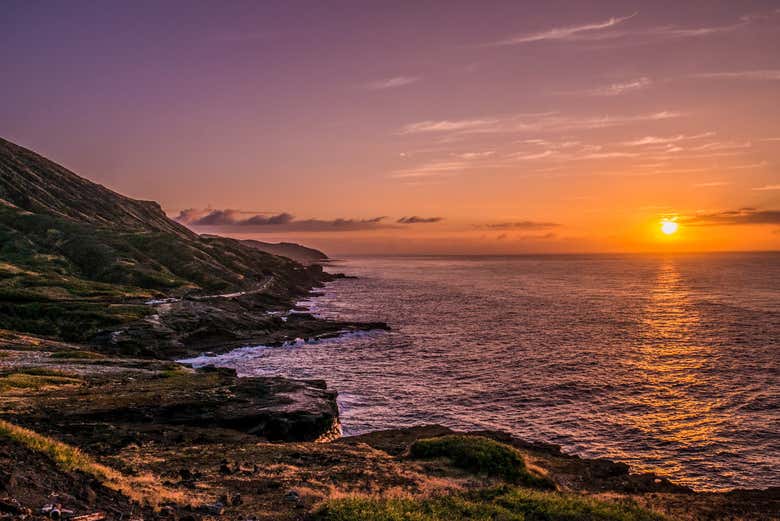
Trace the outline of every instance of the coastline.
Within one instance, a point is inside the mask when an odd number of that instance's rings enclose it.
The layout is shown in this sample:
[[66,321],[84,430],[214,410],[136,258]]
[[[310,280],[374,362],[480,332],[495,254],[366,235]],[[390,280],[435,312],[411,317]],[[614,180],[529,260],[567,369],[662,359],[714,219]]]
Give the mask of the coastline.
[[[523,441],[499,430],[460,433],[439,425],[424,425],[341,437],[337,393],[323,381],[268,377],[238,378],[233,370],[206,366],[195,370],[175,361],[121,357],[62,342],[5,333],[0,359],[0,380],[22,376],[50,380],[22,391],[6,386],[0,419],[83,450],[98,462],[119,470],[123,476],[145,476],[151,490],[143,499],[147,506],[121,498],[111,486],[82,471],[69,472],[70,482],[62,482],[58,498],[81,513],[115,510],[110,519],[136,512],[147,518],[213,519],[254,515],[258,519],[319,519],[321,506],[337,487],[339,494],[354,494],[366,489],[405,494],[460,494],[501,483],[489,475],[474,476],[445,465],[422,463],[408,459],[409,447],[420,439],[460,435],[495,440],[514,449],[561,493],[590,497],[612,496],[677,518],[706,519],[714,515],[736,519],[769,519],[780,510],[780,489],[698,492],[651,473],[632,474],[628,465],[604,459],[589,459],[564,453],[558,445]],[[7,509],[33,514],[41,507],[47,482],[61,482],[58,466],[43,462],[16,440],[5,451],[18,465],[39,465],[35,475],[14,471],[4,478]],[[299,333],[319,335],[339,334],[329,322],[298,310],[293,302],[285,325],[301,316]],[[221,353],[229,350],[230,343],[208,345]],[[354,333],[363,330],[358,323],[341,323]],[[318,286],[310,287],[308,295],[317,294]]]

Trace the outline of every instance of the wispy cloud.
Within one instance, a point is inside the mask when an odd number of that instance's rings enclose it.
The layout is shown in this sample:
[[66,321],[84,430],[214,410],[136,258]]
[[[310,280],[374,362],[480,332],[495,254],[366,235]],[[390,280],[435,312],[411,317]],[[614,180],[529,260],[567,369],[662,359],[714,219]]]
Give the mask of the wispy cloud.
[[642,77],[630,81],[614,83],[609,85],[583,91],[584,95],[597,96],[616,96],[645,89],[652,84],[652,80],[646,77]]
[[773,185],[766,185],[762,187],[758,187],[752,188],[752,190],[757,191],[776,191],[780,190],[780,184],[777,184]]
[[709,182],[697,183],[692,186],[697,187],[704,188],[715,187],[719,187],[726,186],[732,184],[732,183],[724,181],[713,181]]
[[493,156],[496,153],[493,149],[488,151],[474,152],[468,152],[456,154],[456,158],[457,157],[461,159],[468,160],[482,159]]
[[750,23],[750,20],[742,18],[739,22],[727,25],[719,26],[691,27],[662,26],[648,29],[640,32],[640,34],[659,37],[661,39],[669,39],[684,38],[708,36],[709,35],[734,31]]
[[366,87],[371,90],[382,90],[396,88],[412,84],[419,81],[422,78],[414,76],[398,76],[369,82]]
[[435,161],[409,168],[394,171],[390,176],[396,178],[415,178],[445,176],[452,175],[469,167],[469,162],[465,161]]
[[711,213],[700,213],[693,216],[682,219],[686,223],[691,224],[712,226],[713,225],[775,225],[780,224],[780,210],[761,210],[754,208],[742,208],[737,210],[728,210]]
[[527,220],[523,221],[503,222],[477,225],[478,228],[484,228],[502,230],[537,230],[554,228],[562,226],[561,224],[552,222],[545,222]]
[[526,114],[497,117],[480,118],[457,120],[429,120],[407,124],[398,131],[402,135],[427,133],[434,134],[454,133],[465,134],[512,133],[535,131],[553,131],[582,130],[611,127],[641,122],[666,120],[681,117],[681,113],[674,111],[661,111],[652,113],[631,115],[579,116],[568,116],[553,112],[534,114]]
[[402,224],[417,224],[436,223],[441,221],[444,219],[441,217],[424,217],[414,216],[406,217],[406,216],[397,220],[396,222]]
[[634,17],[637,13],[628,16],[620,17],[612,17],[606,20],[598,22],[579,25],[553,28],[539,32],[517,35],[489,44],[493,46],[506,46],[523,44],[542,41],[564,41],[580,39],[581,35],[588,34],[599,33],[603,31],[614,27]]
[[547,158],[554,156],[557,152],[553,150],[545,150],[541,152],[526,153],[524,152],[511,153],[508,157],[510,159],[524,161],[535,160]]
[[205,209],[207,210],[189,209],[183,211],[176,217],[177,221],[192,227],[208,227],[226,230],[240,230],[256,232],[275,232],[296,231],[319,232],[354,231],[393,227],[393,225],[384,223],[385,217],[377,217],[366,219],[345,219],[341,218],[329,220],[317,219],[309,219],[299,220],[289,213],[268,214],[229,209],[225,210]]
[[762,18],[758,17],[743,16],[733,23],[724,25],[689,27],[683,27],[671,25],[647,27],[640,27],[626,28],[625,22],[635,17],[638,13],[627,16],[614,17],[598,22],[569,26],[557,27],[542,31],[517,35],[486,44],[486,46],[510,46],[527,44],[537,42],[614,42],[618,41],[622,44],[638,45],[677,39],[706,37],[713,35],[731,32],[745,27]]
[[753,70],[701,73],[693,74],[690,76],[696,78],[717,79],[744,80],[767,80],[776,81],[780,80],[780,69],[765,69],[761,70]]
[[469,119],[465,120],[441,120],[437,121],[431,120],[424,121],[408,124],[401,129],[400,134],[406,134],[429,133],[459,131],[491,128],[500,121],[496,119]]
[[691,135],[679,134],[672,136],[647,136],[637,139],[624,142],[621,144],[628,146],[665,145],[663,144],[677,143],[682,141],[695,140],[714,136],[715,132],[707,132],[699,134]]

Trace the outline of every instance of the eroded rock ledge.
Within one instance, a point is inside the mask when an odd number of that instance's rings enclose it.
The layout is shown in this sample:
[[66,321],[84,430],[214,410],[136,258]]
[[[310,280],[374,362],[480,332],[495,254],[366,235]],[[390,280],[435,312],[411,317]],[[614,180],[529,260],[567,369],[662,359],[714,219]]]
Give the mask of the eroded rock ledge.
[[340,434],[336,396],[322,380],[291,380],[279,377],[238,378],[234,370],[210,367],[194,370],[174,363],[127,359],[61,360],[56,364],[45,364],[46,359],[38,357],[36,365],[18,363],[14,370],[45,374],[48,368],[57,367],[56,374],[70,374],[74,379],[72,384],[21,395],[10,394],[0,408],[0,416],[12,422],[81,446],[87,444],[106,452],[128,444],[156,440],[185,440],[195,427],[202,437],[204,428],[215,432],[234,431],[253,435],[268,441],[318,441],[332,439]]

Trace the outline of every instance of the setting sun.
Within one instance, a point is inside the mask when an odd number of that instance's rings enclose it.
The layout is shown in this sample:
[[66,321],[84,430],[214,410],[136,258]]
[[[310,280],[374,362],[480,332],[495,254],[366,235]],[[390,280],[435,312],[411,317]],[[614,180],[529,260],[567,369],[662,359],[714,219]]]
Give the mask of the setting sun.
[[661,229],[664,234],[668,235],[672,235],[678,231],[678,223],[670,220],[664,220],[661,224]]

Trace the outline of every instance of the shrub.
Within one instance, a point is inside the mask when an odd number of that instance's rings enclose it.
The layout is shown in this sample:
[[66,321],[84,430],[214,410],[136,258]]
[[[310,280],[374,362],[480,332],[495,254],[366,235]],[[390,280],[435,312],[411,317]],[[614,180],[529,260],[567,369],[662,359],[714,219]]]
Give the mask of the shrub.
[[412,458],[421,459],[446,458],[456,467],[472,472],[500,478],[513,483],[523,484],[539,488],[554,489],[554,485],[549,479],[531,474],[527,469],[522,455],[513,447],[481,436],[448,435],[440,437],[417,440],[410,448],[409,453]]
[[638,507],[633,501],[603,501],[579,495],[537,491],[512,487],[502,487],[474,492],[422,498],[375,498],[359,497],[329,500],[315,514],[316,519],[326,521],[443,521],[468,520],[537,521],[662,521],[664,517]]

